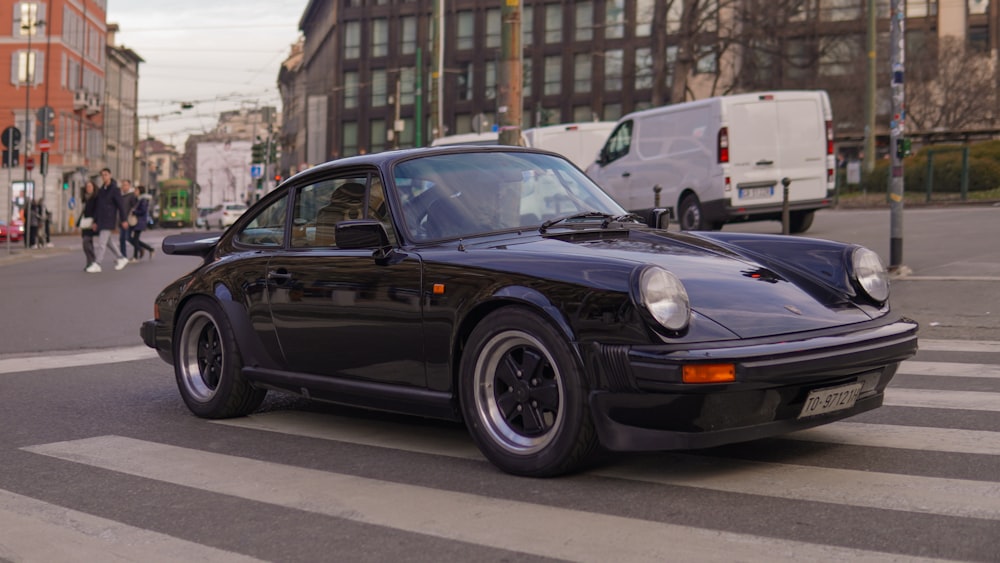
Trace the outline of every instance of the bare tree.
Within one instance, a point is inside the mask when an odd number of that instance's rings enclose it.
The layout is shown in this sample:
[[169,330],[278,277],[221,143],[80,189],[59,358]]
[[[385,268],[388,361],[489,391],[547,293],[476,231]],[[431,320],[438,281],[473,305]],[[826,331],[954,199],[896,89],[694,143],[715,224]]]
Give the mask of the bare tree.
[[989,127],[995,125],[996,91],[994,84],[994,64],[989,55],[968,50],[961,38],[945,37],[939,40],[936,51],[908,61],[906,94],[909,119],[915,130],[922,131],[945,130],[958,130]]

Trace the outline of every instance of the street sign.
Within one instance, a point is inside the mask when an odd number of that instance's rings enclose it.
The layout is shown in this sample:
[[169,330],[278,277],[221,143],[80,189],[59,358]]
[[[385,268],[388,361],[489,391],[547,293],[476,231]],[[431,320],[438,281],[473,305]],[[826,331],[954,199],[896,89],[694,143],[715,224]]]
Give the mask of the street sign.
[[39,151],[44,153],[49,151],[51,148],[51,141],[45,138],[41,138],[36,144]]
[[25,169],[29,171],[33,170],[34,168],[34,161],[33,157],[29,156],[25,158]]
[[251,177],[254,179],[260,178],[263,176],[262,165],[252,164],[251,167]]

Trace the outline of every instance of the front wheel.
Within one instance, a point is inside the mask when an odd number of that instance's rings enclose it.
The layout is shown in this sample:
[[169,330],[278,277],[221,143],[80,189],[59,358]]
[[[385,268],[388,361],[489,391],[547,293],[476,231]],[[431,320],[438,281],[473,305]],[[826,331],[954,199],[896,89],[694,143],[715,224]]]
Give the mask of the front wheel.
[[802,233],[808,230],[814,221],[815,211],[800,211],[790,213],[789,218],[789,233]]
[[504,308],[491,313],[473,330],[460,363],[459,390],[462,412],[471,435],[484,455],[499,468],[511,474],[536,477],[553,476],[578,469],[594,452],[598,443],[587,400],[588,390],[581,368],[565,338],[540,316],[523,308]]
[[253,387],[242,373],[242,360],[230,324],[218,304],[206,297],[196,297],[185,306],[178,320],[174,340],[174,360],[175,376],[181,396],[190,410],[199,417],[215,419],[242,416],[252,413],[260,406],[266,396],[266,390]]

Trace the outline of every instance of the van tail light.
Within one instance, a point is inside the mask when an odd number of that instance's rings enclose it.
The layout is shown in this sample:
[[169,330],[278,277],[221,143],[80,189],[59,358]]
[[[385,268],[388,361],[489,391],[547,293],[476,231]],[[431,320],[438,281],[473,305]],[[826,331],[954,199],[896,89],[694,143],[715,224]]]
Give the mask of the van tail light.
[[834,169],[832,168],[828,168],[827,171],[827,182],[830,183],[834,181]]
[[833,125],[831,120],[825,121],[826,137],[826,155],[834,155],[834,142]]
[[728,130],[725,126],[719,129],[718,138],[718,142],[717,151],[719,164],[728,163],[729,161],[729,151]]

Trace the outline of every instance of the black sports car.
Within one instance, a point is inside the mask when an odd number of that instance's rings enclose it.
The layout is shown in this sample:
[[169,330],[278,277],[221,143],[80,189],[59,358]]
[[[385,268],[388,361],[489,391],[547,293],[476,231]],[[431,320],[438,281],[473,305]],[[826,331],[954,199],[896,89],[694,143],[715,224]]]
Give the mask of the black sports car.
[[298,174],[267,195],[221,235],[194,234],[169,236],[162,245],[165,253],[202,255],[205,261],[191,273],[169,284],[155,300],[155,318],[142,323],[141,337],[173,367],[182,399],[196,415],[209,418],[235,417],[255,412],[269,388],[327,401],[464,422],[484,455],[501,469],[520,475],[551,476],[579,468],[597,450],[651,450],[701,448],[764,437],[830,422],[878,407],[899,363],[917,351],[917,324],[890,310],[888,277],[877,254],[860,246],[815,239],[720,232],[678,233],[626,212],[570,162],[555,154],[512,147],[442,147],[391,152],[340,159]]

